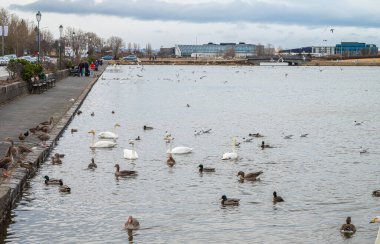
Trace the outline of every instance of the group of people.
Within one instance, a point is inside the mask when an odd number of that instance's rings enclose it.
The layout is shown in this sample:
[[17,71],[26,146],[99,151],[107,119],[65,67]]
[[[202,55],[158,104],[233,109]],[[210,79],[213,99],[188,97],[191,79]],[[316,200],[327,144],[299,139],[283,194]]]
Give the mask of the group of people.
[[94,72],[98,70],[98,66],[103,64],[101,60],[95,60],[95,61],[90,63],[86,61],[82,62],[78,64],[79,76],[84,78],[87,76],[93,77],[94,76]]

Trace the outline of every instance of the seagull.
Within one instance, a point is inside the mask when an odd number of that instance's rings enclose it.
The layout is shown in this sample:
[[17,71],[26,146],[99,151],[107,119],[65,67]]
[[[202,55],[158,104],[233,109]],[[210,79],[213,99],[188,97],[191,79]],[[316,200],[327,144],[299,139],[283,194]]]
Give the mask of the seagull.
[[284,139],[290,139],[294,136],[292,135],[288,135],[284,136]]
[[355,126],[359,126],[363,124],[363,122],[359,122],[355,121],[354,120]]
[[204,75],[199,78],[202,79],[208,76]]
[[195,129],[194,134],[196,136],[203,134],[202,133],[202,131],[196,131]]
[[211,129],[203,130],[201,131],[204,133],[210,133],[212,129],[210,128]]
[[300,138],[301,137],[307,137],[308,135],[308,133],[304,133],[306,134],[301,134]]
[[330,30],[331,34],[332,32],[333,34],[335,29],[331,28]]

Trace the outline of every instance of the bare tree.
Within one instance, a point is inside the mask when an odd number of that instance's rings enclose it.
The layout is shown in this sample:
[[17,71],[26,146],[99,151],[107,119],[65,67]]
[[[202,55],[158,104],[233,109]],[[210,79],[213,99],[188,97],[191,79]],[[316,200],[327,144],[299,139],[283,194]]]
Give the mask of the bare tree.
[[259,56],[264,56],[265,52],[264,54],[264,47],[263,45],[259,43],[258,45],[257,43],[256,50],[256,55]]
[[113,36],[109,38],[108,41],[107,41],[112,51],[114,57],[117,59],[120,49],[123,44],[123,39],[119,37],[115,36]]
[[128,44],[127,50],[128,54],[131,54],[132,52],[132,44],[130,41]]
[[150,43],[149,42],[146,46],[146,53],[150,56],[152,53],[152,47]]

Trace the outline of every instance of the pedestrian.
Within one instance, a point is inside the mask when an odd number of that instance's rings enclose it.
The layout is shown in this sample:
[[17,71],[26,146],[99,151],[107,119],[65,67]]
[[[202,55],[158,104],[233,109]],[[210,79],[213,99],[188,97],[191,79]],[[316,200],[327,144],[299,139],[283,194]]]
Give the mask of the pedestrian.
[[91,62],[90,67],[90,77],[93,77],[94,75],[95,66],[94,62]]

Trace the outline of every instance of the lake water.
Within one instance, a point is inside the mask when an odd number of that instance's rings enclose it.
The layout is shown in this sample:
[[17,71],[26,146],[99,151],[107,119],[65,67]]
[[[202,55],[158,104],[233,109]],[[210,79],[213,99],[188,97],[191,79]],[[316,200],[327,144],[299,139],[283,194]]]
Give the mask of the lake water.
[[[172,66],[135,66],[109,67],[94,87],[81,108],[83,114],[76,116],[53,151],[66,154],[61,165],[52,165],[49,161],[44,164],[26,189],[17,207],[12,211],[5,242],[23,243],[125,243],[130,237],[122,227],[130,214],[140,220],[141,229],[132,233],[134,243],[374,243],[379,226],[368,222],[371,218],[380,214],[380,198],[371,197],[372,190],[380,189],[380,69],[375,67],[251,67],[216,66]],[[87,132],[94,128],[97,132],[111,130],[115,123],[119,123],[117,148],[90,150],[91,136]],[[188,146],[193,148],[193,153],[185,155],[174,155],[177,164],[171,169],[166,163],[165,130],[174,136],[173,146]],[[57,187],[44,185],[43,175],[61,179],[73,189],[71,194],[59,193]],[[127,141],[138,136],[142,138],[135,144],[140,159],[131,162],[123,158],[123,148],[131,148]],[[236,173],[241,170],[247,172],[262,170],[261,182],[239,182]],[[351,239],[344,238],[338,231],[349,215],[358,230]],[[222,154],[231,151],[231,140],[234,135],[241,144],[237,149],[239,161],[221,161]],[[114,163],[119,163],[122,169],[138,170],[138,177],[116,179],[114,175]],[[221,207],[220,200],[222,195],[241,199],[239,207]],[[199,174],[197,166],[201,163],[206,167],[216,167],[216,173]],[[250,143],[243,141],[249,133],[261,132],[265,138],[256,138]],[[285,202],[274,205],[272,201],[273,190],[284,198]],[[85,169],[93,156],[98,167],[95,171]],[[211,133],[194,136],[194,130],[211,129]],[[259,146],[262,140],[276,148],[262,150]],[[368,148],[368,153],[360,154],[360,146]],[[143,125],[153,126],[154,130],[144,131]],[[78,128],[78,133],[70,134],[70,128]],[[294,135],[292,139],[283,139],[288,134]],[[303,133],[309,133],[307,138],[299,137]],[[364,122],[356,127],[354,121]]]

